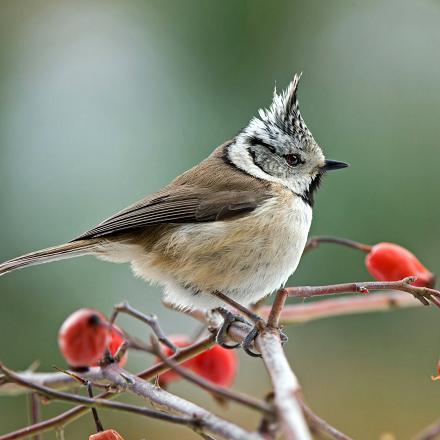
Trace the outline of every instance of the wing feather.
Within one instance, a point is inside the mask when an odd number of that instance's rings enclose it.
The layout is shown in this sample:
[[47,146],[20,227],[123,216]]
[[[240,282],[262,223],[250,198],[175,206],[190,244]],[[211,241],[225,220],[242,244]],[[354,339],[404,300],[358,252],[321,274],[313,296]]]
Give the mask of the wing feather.
[[227,191],[211,192],[207,190],[196,190],[188,186],[176,188],[170,188],[166,191],[162,190],[159,194],[153,195],[133,205],[105,220],[94,228],[72,241],[109,236],[131,230],[159,224],[167,224],[190,223],[219,221],[233,219],[251,212],[257,208],[262,202],[272,196],[266,191],[262,192],[250,191]]

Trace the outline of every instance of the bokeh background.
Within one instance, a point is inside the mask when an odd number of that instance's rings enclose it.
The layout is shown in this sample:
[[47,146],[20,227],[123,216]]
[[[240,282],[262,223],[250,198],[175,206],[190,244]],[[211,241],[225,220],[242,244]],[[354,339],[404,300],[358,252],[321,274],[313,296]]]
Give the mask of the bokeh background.
[[[344,1],[204,1],[200,0],[98,1],[0,0],[0,260],[71,239],[109,215],[158,188],[206,156],[217,145],[237,133],[261,106],[269,105],[274,84],[284,88],[295,72],[303,71],[299,100],[306,122],[329,157],[350,162],[351,168],[327,177],[318,195],[312,233],[338,235],[369,243],[392,240],[411,248],[434,272],[440,269],[439,209],[440,3],[434,0]],[[440,387],[431,381],[440,351],[439,310],[418,309],[327,319],[289,329],[288,355],[303,385],[308,403],[322,416],[356,439],[378,439],[391,432],[399,439],[407,439],[440,416]],[[109,314],[113,304],[125,298],[140,309],[158,314],[167,332],[194,332],[194,322],[161,306],[159,290],[133,278],[128,267],[84,258],[19,271],[0,280],[0,358],[11,367],[22,370],[37,358],[43,369],[64,365],[57,348],[56,333],[64,318],[77,307],[94,306]],[[305,257],[290,284],[316,284],[368,279],[361,254],[329,245]],[[197,438],[189,430],[141,418],[102,411],[104,423],[115,427],[129,439]],[[209,396],[181,382],[170,389],[250,428],[257,425],[257,416],[236,406],[220,409]],[[241,355],[241,369],[236,387],[262,397],[270,386],[260,362]],[[28,420],[25,398],[1,398],[0,403],[0,434],[25,425]],[[85,439],[94,429],[89,416],[65,428],[65,439]],[[147,356],[132,355],[128,365],[134,372],[152,362]],[[140,336],[146,330],[126,318],[122,325]],[[46,417],[60,411],[68,405],[54,403],[43,410]],[[54,440],[54,432],[43,437]]]

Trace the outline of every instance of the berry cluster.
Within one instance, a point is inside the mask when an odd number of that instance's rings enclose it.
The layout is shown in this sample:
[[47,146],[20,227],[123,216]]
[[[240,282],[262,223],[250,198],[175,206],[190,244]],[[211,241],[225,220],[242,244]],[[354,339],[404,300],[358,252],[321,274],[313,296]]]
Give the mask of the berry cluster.
[[[87,307],[76,311],[69,316],[62,325],[59,331],[58,340],[61,353],[70,367],[77,370],[99,365],[106,355],[115,356],[125,341],[124,334],[117,326],[109,322],[107,318],[99,311]],[[182,367],[190,370],[205,379],[221,386],[230,387],[236,376],[238,365],[237,353],[216,345],[183,363]],[[102,430],[90,436],[88,440],[124,440],[116,430],[110,429]],[[159,376],[160,385],[165,386],[182,378],[179,374],[171,370]],[[188,347],[193,342],[185,335],[175,335],[168,339],[179,348]],[[164,354],[168,357],[174,354],[170,347],[163,346]],[[123,366],[128,358],[126,352],[119,361],[119,366]],[[157,358],[156,363],[161,361]]]

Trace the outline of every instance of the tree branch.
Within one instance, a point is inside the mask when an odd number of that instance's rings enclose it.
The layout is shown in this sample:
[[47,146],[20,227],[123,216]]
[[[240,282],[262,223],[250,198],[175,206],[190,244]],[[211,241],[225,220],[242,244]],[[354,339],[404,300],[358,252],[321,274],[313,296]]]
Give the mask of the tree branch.
[[[88,407],[101,407],[120,410],[163,420],[168,422],[180,424],[190,427],[197,432],[205,430],[222,438],[235,440],[262,440],[261,436],[256,433],[251,433],[217,416],[190,402],[169,393],[121,369],[113,364],[101,369],[104,378],[108,379],[112,383],[126,389],[160,407],[163,411],[158,411],[147,408],[106,400],[102,398],[89,398],[56,390],[27,381],[4,366],[0,363],[0,370],[12,381],[35,391],[49,398],[78,403]],[[22,437],[13,437],[3,436],[4,440]]]
[[[315,320],[325,318],[343,315],[365,313],[379,311],[387,311],[401,308],[420,307],[422,303],[406,293],[394,292],[345,298],[334,298],[310,303],[292,304],[284,306],[279,317],[281,323],[286,324],[295,324],[304,323]],[[272,309],[272,306],[263,306],[259,311],[260,315],[264,318],[268,317]]]
[[285,289],[290,296],[305,298],[328,295],[352,293],[358,293],[367,294],[371,290],[396,290],[411,293],[414,297],[425,305],[429,305],[430,302],[440,308],[440,292],[434,289],[426,287],[413,286],[411,283],[415,281],[417,277],[408,277],[398,281],[381,282],[375,281],[346,283],[321,286],[307,286],[289,287]]
[[[40,401],[39,397],[37,393],[31,393],[29,396],[30,415],[31,423],[34,424],[40,422],[41,418],[41,412]],[[42,437],[38,434],[37,434],[31,439],[34,440],[42,440]]]
[[438,420],[426,428],[415,437],[415,440],[432,440],[437,439],[440,435],[440,422]]
[[153,343],[153,347],[155,347],[155,352],[160,359],[168,366],[182,377],[218,397],[238,403],[248,407],[252,409],[257,410],[269,415],[273,415],[273,409],[270,405],[263,401],[261,401],[245,394],[217,385],[195,374],[184,368],[164,355],[160,349],[159,345]]
[[286,440],[310,440],[311,436],[303,415],[301,408],[296,396],[300,389],[300,385],[287,360],[284,351],[282,347],[278,329],[267,326],[257,338],[256,343],[258,348],[262,355],[267,370],[272,381],[274,392],[274,401],[282,430]]
[[189,415],[197,419],[204,431],[218,436],[225,439],[250,440],[263,440],[261,436],[255,432],[249,432],[238,426],[215,415],[193,403],[170,393],[143,380],[138,377],[127,372],[114,365],[112,365],[102,370],[104,375],[111,383],[119,384],[122,386],[126,385],[127,390],[141,397],[148,399],[151,403],[165,411],[182,415]]
[[[396,292],[359,297],[331,299],[309,304],[297,304],[284,307],[286,296],[309,297],[342,293],[366,293],[370,290],[400,290],[411,294],[424,304],[433,303],[439,307],[440,292],[434,289],[412,286],[413,277],[394,282],[377,282],[349,283],[324,286],[308,286],[287,288],[279,292],[272,307],[263,307],[262,315],[268,317],[269,324],[255,343],[261,352],[275,390],[275,405],[286,439],[310,439],[300,408],[302,404],[298,397],[299,384],[288,364],[282,349],[277,328],[280,322],[303,322],[327,316],[376,310],[384,310],[396,307],[412,307],[421,303],[406,295]],[[0,436],[0,440],[8,440],[21,438],[63,425],[79,417],[88,411],[88,406],[81,405],[53,418],[5,435]],[[168,370],[172,364],[182,362],[211,347],[214,343],[213,335],[173,355],[170,362],[157,364],[140,373],[140,377],[148,380]],[[157,391],[151,384],[146,385],[139,377],[134,383],[126,378],[137,377],[123,371],[117,381],[109,377],[113,368],[92,368],[83,377],[103,387],[105,378],[115,385],[124,386],[132,392],[141,395],[144,388],[150,386]],[[64,374],[56,373],[37,373],[27,371],[17,374],[21,379],[31,381],[37,385],[60,389],[72,386],[73,379]],[[161,390],[163,394],[155,395],[155,403],[160,405],[168,403],[167,409],[176,413],[184,401],[183,407],[193,404],[182,399],[177,403],[170,403],[169,399],[181,399]],[[231,326],[230,333],[232,339],[240,343],[249,331],[249,324],[235,323]],[[23,385],[7,383],[10,377],[0,377],[0,393],[16,394],[23,391]],[[228,423],[196,406],[204,418],[206,413],[213,417],[213,427],[220,429],[216,423]],[[108,392],[96,397],[101,400],[110,398],[115,394]],[[241,434],[255,438],[262,438],[257,434],[242,430]],[[225,431],[209,431],[224,438]],[[226,429],[242,429],[233,424],[229,424]],[[331,430],[339,432],[330,427],[326,432],[331,434]],[[307,414],[307,410],[302,406],[303,411]]]
[[[11,440],[25,438],[32,434],[49,431],[68,424],[88,413],[89,407],[81,405],[71,409],[50,419],[25,427],[8,434],[0,435],[0,440]],[[48,386],[52,388],[66,388],[75,384],[76,382],[73,378],[63,373],[33,373],[32,368],[18,374],[22,378],[44,386]],[[188,347],[181,349],[179,353],[175,354],[170,358],[177,362],[182,362],[195,356],[205,350],[211,347],[214,343],[214,336],[210,335],[202,340]],[[142,372],[138,375],[145,380],[151,380],[158,374],[168,371],[171,368],[163,363],[159,363]],[[6,394],[19,394],[27,391],[23,386],[12,383],[7,383],[6,378],[0,378],[0,391],[6,390]],[[82,376],[95,382],[102,379],[99,368],[94,368]],[[96,397],[103,399],[109,399],[116,395],[112,392],[105,392]]]
[[353,440],[343,433],[339,431],[312,411],[301,399],[299,399],[302,409],[311,427],[319,431],[327,434],[336,440]]
[[[56,389],[67,389],[77,384],[77,381],[63,372],[53,372],[49,373],[43,372],[34,372],[30,370],[15,373],[23,379],[44,386]],[[177,353],[169,358],[177,363],[181,363],[198,355],[215,344],[215,335],[210,335],[188,347],[183,348]],[[22,394],[26,389],[12,382],[8,382],[5,377],[0,377],[0,395],[15,395]],[[138,376],[145,380],[150,380],[156,376],[165,372],[171,368],[164,363],[160,362],[139,373]],[[83,378],[90,381],[95,385],[100,383],[103,378],[99,367],[91,367],[88,371],[81,374]]]
[[122,302],[122,303],[115,305],[113,309],[113,313],[110,319],[110,323],[113,324],[117,318],[118,314],[124,313],[135,318],[148,325],[152,330],[157,337],[162,343],[168,347],[175,353],[179,351],[179,349],[165,334],[160,326],[157,316],[152,314],[146,315],[132,307],[128,302]]
[[[24,379],[19,375],[0,363],[0,371],[12,381],[26,388],[34,391],[41,395],[51,399],[74,403],[80,403],[85,406],[90,407],[97,407],[114,409],[155,418],[173,423],[188,425],[195,425],[199,422],[187,417],[178,417],[144,407],[140,407],[119,402],[110,401],[100,398],[92,398],[68,393],[33,383]],[[110,367],[102,368],[103,373]]]

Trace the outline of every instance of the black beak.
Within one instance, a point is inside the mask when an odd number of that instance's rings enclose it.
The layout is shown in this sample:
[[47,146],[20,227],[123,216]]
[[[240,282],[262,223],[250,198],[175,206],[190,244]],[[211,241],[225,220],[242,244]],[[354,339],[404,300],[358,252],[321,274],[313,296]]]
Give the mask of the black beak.
[[322,170],[325,172],[340,169],[345,168],[349,166],[349,164],[343,162],[331,160],[327,160],[326,159],[325,164],[322,168]]

